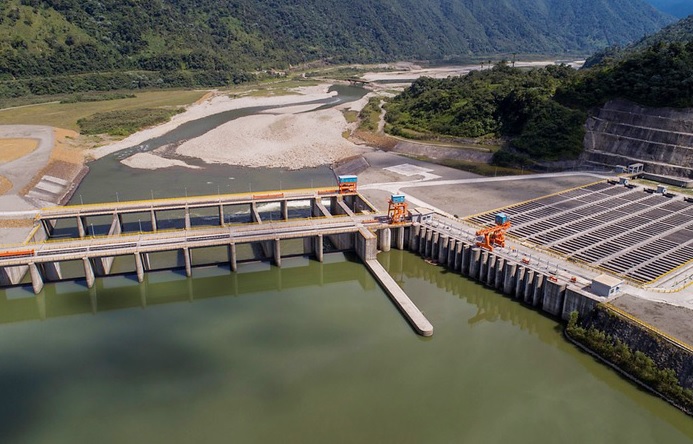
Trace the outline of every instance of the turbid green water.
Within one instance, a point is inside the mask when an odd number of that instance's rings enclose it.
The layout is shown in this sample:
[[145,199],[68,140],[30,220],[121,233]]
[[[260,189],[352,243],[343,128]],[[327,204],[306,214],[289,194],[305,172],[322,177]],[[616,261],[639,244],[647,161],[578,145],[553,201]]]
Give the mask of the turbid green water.
[[100,279],[91,291],[76,281],[49,285],[37,299],[27,288],[0,292],[0,438],[2,443],[187,443],[191,442],[288,443],[362,442],[431,443],[546,443],[667,443],[690,442],[693,436],[693,421],[656,398],[642,392],[562,339],[559,323],[464,278],[427,264],[413,254],[395,251],[378,257],[432,322],[436,333],[428,340],[415,335],[360,262],[340,254],[327,255],[324,265],[304,258],[284,259],[282,270],[262,263],[244,264],[236,275],[223,267],[196,268],[192,280],[176,272],[149,273],[145,285],[138,285],[131,275]]
[[[341,254],[326,255],[324,265],[301,257],[282,260],[282,270],[263,263],[242,263],[236,275],[223,266],[195,268],[190,280],[179,271],[150,272],[141,286],[131,274],[100,279],[90,291],[81,280],[48,285],[37,298],[28,286],[0,292],[0,443],[335,443],[680,443],[693,441],[693,420],[658,399],[638,389],[563,340],[559,323],[469,280],[426,263],[412,254],[394,251],[378,257],[434,325],[435,335],[428,340],[415,335],[361,263]],[[132,170],[118,163],[118,155],[96,161],[72,202],[103,201],[133,199],[189,194],[207,194],[333,183],[332,172],[326,168],[298,172],[207,166],[201,171],[176,168],[153,172]],[[134,151],[189,138],[238,115],[232,114],[196,122]],[[217,250],[192,255],[196,264],[208,259],[224,260]],[[77,262],[63,267],[66,276],[78,276],[82,266]],[[175,256],[155,258],[164,265],[179,265]],[[116,272],[133,269],[121,258],[114,265]]]

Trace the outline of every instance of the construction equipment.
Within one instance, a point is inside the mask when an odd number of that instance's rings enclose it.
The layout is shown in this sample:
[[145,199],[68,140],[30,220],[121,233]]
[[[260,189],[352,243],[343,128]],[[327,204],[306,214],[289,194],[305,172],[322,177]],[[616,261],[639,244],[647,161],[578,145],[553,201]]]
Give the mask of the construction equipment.
[[478,246],[493,252],[494,246],[505,247],[505,235],[507,231],[511,226],[508,216],[504,213],[499,213],[495,215],[495,226],[485,228],[477,231],[476,236],[484,236],[484,240],[475,244]]
[[339,194],[353,193],[357,193],[357,176],[353,175],[338,175]]
[[392,194],[389,201],[388,216],[390,223],[399,223],[404,221],[408,214],[407,207],[408,205],[405,201],[405,196],[401,194]]

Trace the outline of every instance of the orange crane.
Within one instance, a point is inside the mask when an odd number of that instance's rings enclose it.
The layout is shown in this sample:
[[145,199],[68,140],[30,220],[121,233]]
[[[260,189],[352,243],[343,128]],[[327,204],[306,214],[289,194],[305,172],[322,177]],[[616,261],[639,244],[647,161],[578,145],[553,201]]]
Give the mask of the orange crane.
[[338,178],[339,194],[356,193],[357,191],[357,176],[353,175],[339,175]]
[[388,217],[391,223],[398,223],[403,222],[407,216],[407,204],[405,201],[405,196],[398,194],[393,194],[389,200]]
[[498,213],[495,217],[495,226],[485,228],[477,231],[476,236],[484,236],[483,242],[477,242],[476,245],[492,252],[495,246],[505,247],[505,235],[507,230],[511,227],[511,223],[508,219],[508,216],[504,213]]

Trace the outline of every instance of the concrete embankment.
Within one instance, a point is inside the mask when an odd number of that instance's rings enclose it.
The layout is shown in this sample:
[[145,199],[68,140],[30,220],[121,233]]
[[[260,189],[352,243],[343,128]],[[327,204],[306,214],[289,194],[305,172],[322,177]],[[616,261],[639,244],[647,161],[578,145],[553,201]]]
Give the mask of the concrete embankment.
[[586,132],[584,142],[585,152],[582,157],[586,161],[602,165],[627,165],[633,163],[644,163],[646,171],[657,174],[687,178],[693,178],[693,110],[678,110],[667,108],[648,108],[623,100],[615,100],[607,103],[589,118],[586,124]]
[[364,263],[401,312],[416,331],[423,336],[433,336],[433,327],[420,310],[416,306],[377,260],[366,260]]
[[693,350],[646,327],[628,319],[611,306],[607,306],[603,309],[594,310],[585,316],[580,323],[585,328],[593,328],[606,332],[612,337],[627,345],[634,352],[639,351],[650,357],[659,368],[670,368],[675,372],[682,387],[693,390]]
[[599,298],[579,287],[568,282],[563,282],[547,269],[531,263],[527,263],[476,247],[468,241],[454,237],[445,231],[426,225],[414,224],[410,229],[408,247],[410,251],[416,252],[425,258],[433,260],[453,271],[476,280],[500,292],[557,317],[568,320],[571,312],[576,311],[581,315],[586,315],[600,302]]

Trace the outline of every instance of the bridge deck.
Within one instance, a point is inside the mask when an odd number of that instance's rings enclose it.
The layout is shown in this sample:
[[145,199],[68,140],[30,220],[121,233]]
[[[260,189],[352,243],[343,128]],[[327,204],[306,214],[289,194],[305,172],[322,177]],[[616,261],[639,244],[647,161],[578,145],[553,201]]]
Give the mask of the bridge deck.
[[267,202],[306,200],[320,198],[328,198],[342,196],[355,196],[359,193],[352,193],[340,194],[336,188],[315,189],[310,188],[285,191],[265,191],[254,193],[249,193],[214,195],[183,197],[134,201],[114,202],[91,204],[51,207],[42,209],[38,218],[45,220],[75,217],[111,215],[115,212],[122,213],[144,212],[153,210],[160,211],[218,206],[223,205],[238,205]]

